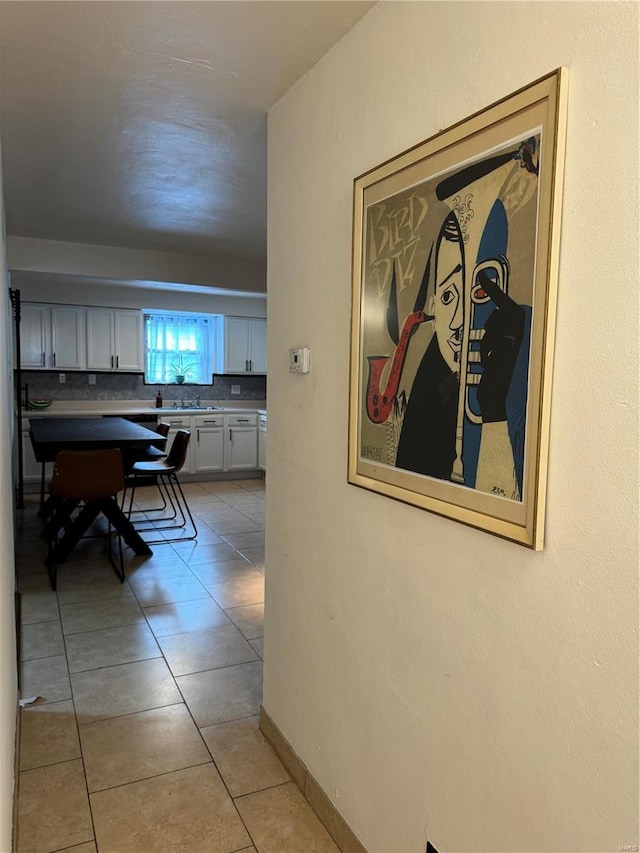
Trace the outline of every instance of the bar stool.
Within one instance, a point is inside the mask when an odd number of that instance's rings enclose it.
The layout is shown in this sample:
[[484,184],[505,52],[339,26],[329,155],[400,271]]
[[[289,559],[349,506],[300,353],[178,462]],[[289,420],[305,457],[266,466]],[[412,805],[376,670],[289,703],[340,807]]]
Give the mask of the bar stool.
[[[52,589],[56,590],[58,562],[63,562],[101,512],[108,520],[109,559],[121,582],[125,579],[123,552],[121,534],[116,530],[115,534],[118,540],[118,565],[114,560],[111,547],[112,529],[112,519],[117,525],[123,517],[115,497],[124,487],[124,475],[121,450],[117,449],[91,451],[60,451],[56,457],[50,489],[52,504],[52,515],[45,528],[48,544],[47,565]],[[64,529],[64,548],[60,545],[59,532]],[[79,507],[79,513],[73,516]]]
[[[132,508],[137,484],[140,478],[152,476],[157,477],[159,488],[163,488],[175,513],[169,520],[173,520],[180,514],[181,523],[167,525],[155,524],[150,527],[135,526],[137,531],[184,529],[187,524],[187,517],[193,531],[193,535],[153,540],[144,540],[149,544],[160,544],[178,541],[187,541],[197,538],[197,529],[177,475],[185,464],[190,438],[190,430],[178,430],[166,460],[136,462],[133,466],[128,479],[127,488],[130,488],[128,518],[135,512]],[[142,508],[143,512],[157,511]],[[123,495],[123,508],[125,500]]]

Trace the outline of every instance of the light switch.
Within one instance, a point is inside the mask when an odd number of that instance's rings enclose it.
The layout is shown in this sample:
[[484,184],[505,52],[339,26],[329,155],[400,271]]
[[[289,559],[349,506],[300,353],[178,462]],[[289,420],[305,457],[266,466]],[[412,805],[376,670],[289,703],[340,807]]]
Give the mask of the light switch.
[[62,384],[66,383],[66,376],[64,373],[60,373],[59,376],[59,383]]

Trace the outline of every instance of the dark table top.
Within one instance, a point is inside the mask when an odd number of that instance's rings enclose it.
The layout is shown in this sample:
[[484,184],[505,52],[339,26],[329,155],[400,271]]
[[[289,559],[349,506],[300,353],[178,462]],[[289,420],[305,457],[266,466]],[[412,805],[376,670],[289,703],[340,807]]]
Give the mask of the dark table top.
[[158,440],[158,433],[119,417],[83,418],[30,418],[30,434],[35,456],[38,462],[53,461],[59,450],[92,450],[113,448],[132,449],[148,447],[153,442]]

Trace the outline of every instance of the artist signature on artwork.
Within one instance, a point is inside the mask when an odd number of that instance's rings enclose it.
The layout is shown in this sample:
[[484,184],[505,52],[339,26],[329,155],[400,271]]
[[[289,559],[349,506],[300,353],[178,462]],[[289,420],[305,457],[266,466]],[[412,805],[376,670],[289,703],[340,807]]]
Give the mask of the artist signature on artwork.
[[363,445],[361,449],[361,454],[363,458],[369,459],[373,461],[382,462],[383,460],[383,452],[382,448],[374,445]]
[[505,497],[506,497],[506,493],[504,489],[498,486],[493,486],[492,490],[491,488],[491,493]]

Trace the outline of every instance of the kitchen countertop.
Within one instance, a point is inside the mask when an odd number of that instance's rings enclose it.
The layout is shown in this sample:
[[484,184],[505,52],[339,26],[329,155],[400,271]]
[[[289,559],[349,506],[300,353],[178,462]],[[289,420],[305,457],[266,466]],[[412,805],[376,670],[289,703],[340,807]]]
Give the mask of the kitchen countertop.
[[203,401],[200,408],[174,408],[168,405],[157,409],[152,401],[76,401],[54,402],[46,409],[36,409],[23,411],[22,415],[24,419],[43,417],[99,417],[105,415],[118,415],[125,416],[137,414],[159,415],[180,414],[190,415],[207,414],[214,410],[223,414],[228,413],[258,413],[264,411],[264,401],[258,400],[254,402],[246,401]]

